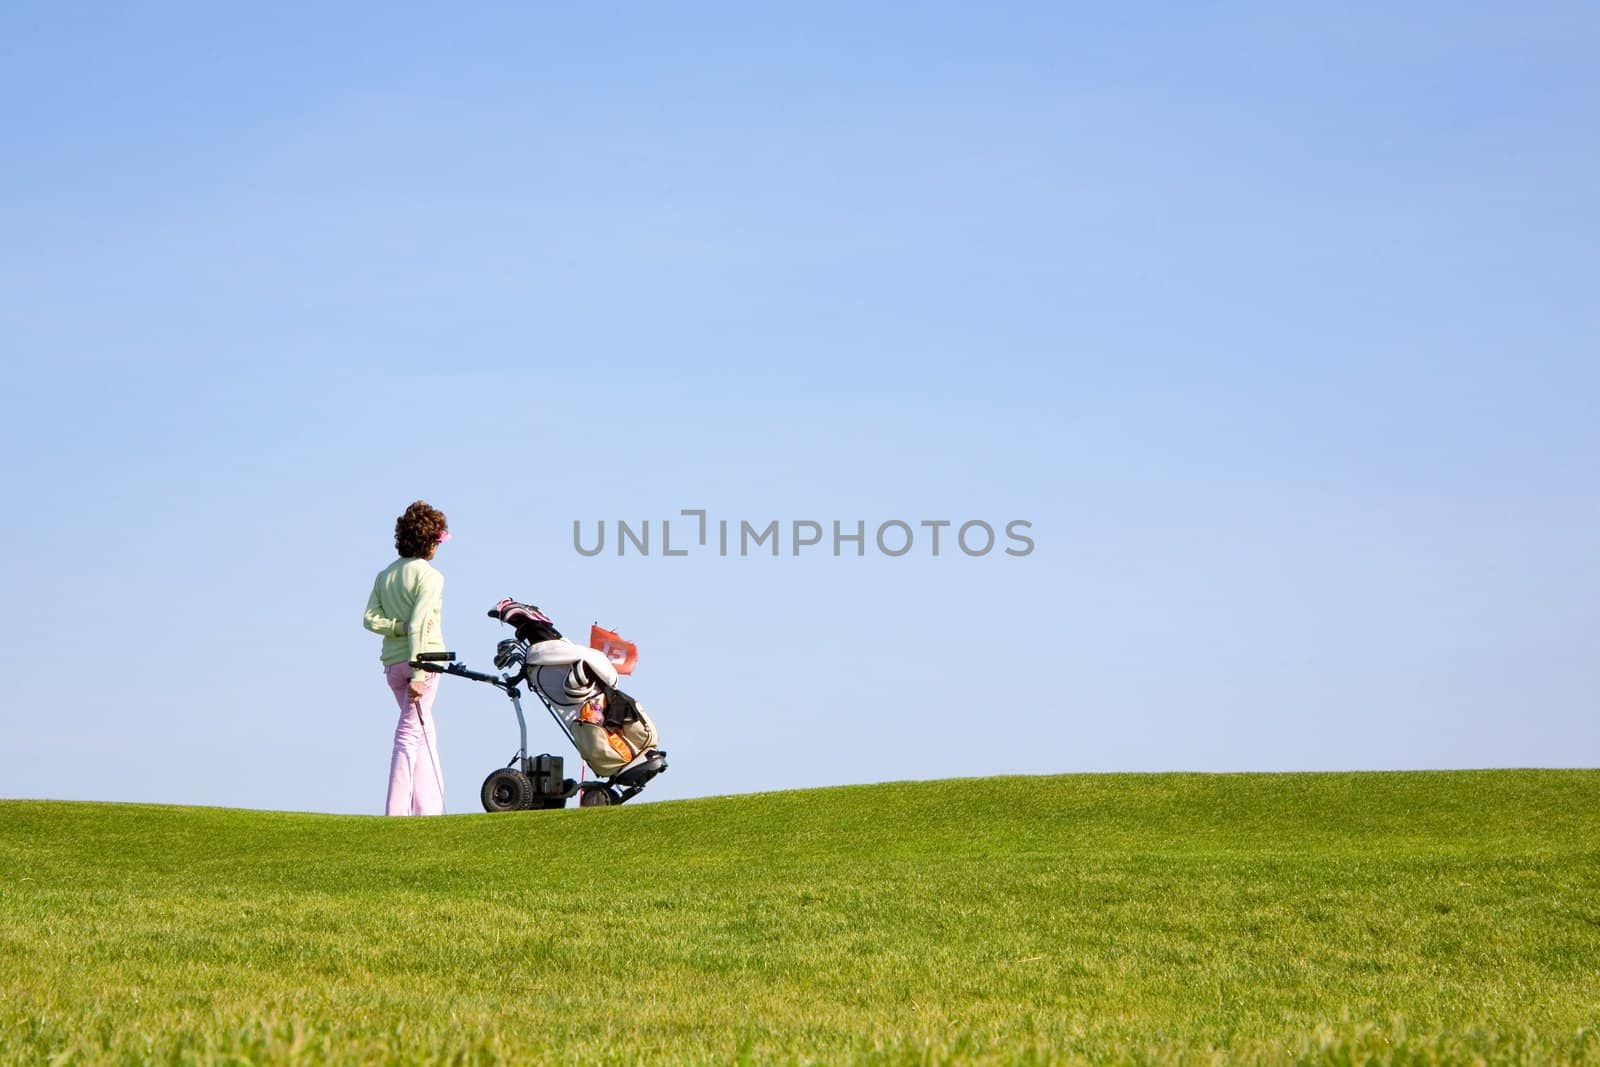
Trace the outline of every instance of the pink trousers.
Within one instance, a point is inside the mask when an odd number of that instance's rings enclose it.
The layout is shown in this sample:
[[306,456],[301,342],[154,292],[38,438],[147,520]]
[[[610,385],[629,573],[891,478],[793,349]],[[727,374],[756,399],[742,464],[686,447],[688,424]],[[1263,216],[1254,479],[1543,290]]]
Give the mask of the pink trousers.
[[386,679],[399,705],[400,713],[395,732],[386,807],[386,815],[437,815],[443,813],[442,769],[437,762],[437,742],[432,709],[439,679],[437,674],[426,675],[421,699],[412,697],[408,691],[412,669],[406,662],[385,667]]

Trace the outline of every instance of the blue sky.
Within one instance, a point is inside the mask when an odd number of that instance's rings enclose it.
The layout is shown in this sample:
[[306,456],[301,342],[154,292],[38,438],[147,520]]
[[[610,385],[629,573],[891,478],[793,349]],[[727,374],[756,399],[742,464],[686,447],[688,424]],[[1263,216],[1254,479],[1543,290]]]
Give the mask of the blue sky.
[[[540,603],[569,634],[609,621],[642,646],[634,691],[655,714],[675,763],[654,798],[903,778],[1103,770],[1590,766],[1600,762],[1597,704],[1600,210],[1599,17],[1591,6],[986,5],[614,8],[9,5],[0,17],[0,331],[7,381],[9,689],[0,713],[0,795],[379,811],[394,713],[358,615],[402,507],[422,496],[449,513],[445,633],[464,658],[485,664],[500,632],[482,611],[505,594]],[[1031,521],[1031,556],[582,558],[571,547],[572,521],[663,519],[695,506],[732,521]],[[504,701],[464,683],[437,705],[451,810],[475,810],[477,783],[516,746]]]

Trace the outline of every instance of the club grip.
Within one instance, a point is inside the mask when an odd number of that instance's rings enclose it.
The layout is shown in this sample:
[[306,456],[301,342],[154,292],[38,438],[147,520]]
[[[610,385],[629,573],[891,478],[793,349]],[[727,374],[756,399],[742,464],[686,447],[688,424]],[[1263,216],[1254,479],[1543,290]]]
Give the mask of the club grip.
[[427,652],[419,653],[416,658],[418,662],[452,662],[457,658],[454,652],[444,652]]

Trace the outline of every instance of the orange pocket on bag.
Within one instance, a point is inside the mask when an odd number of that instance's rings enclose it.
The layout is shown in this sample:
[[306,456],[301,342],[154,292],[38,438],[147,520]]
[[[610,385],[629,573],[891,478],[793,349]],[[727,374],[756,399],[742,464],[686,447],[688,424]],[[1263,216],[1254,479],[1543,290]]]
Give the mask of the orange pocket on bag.
[[606,740],[612,749],[625,763],[633,760],[637,754],[630,742],[620,734],[606,730]]

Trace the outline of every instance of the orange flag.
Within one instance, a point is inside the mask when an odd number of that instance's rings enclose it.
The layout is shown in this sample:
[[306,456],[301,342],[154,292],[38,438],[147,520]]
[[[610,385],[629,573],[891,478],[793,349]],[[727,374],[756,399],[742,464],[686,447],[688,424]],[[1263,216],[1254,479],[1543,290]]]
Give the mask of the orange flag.
[[623,639],[615,632],[593,624],[591,630],[591,647],[602,652],[615,667],[619,675],[628,675],[632,673],[637,661],[637,649],[634,644]]

